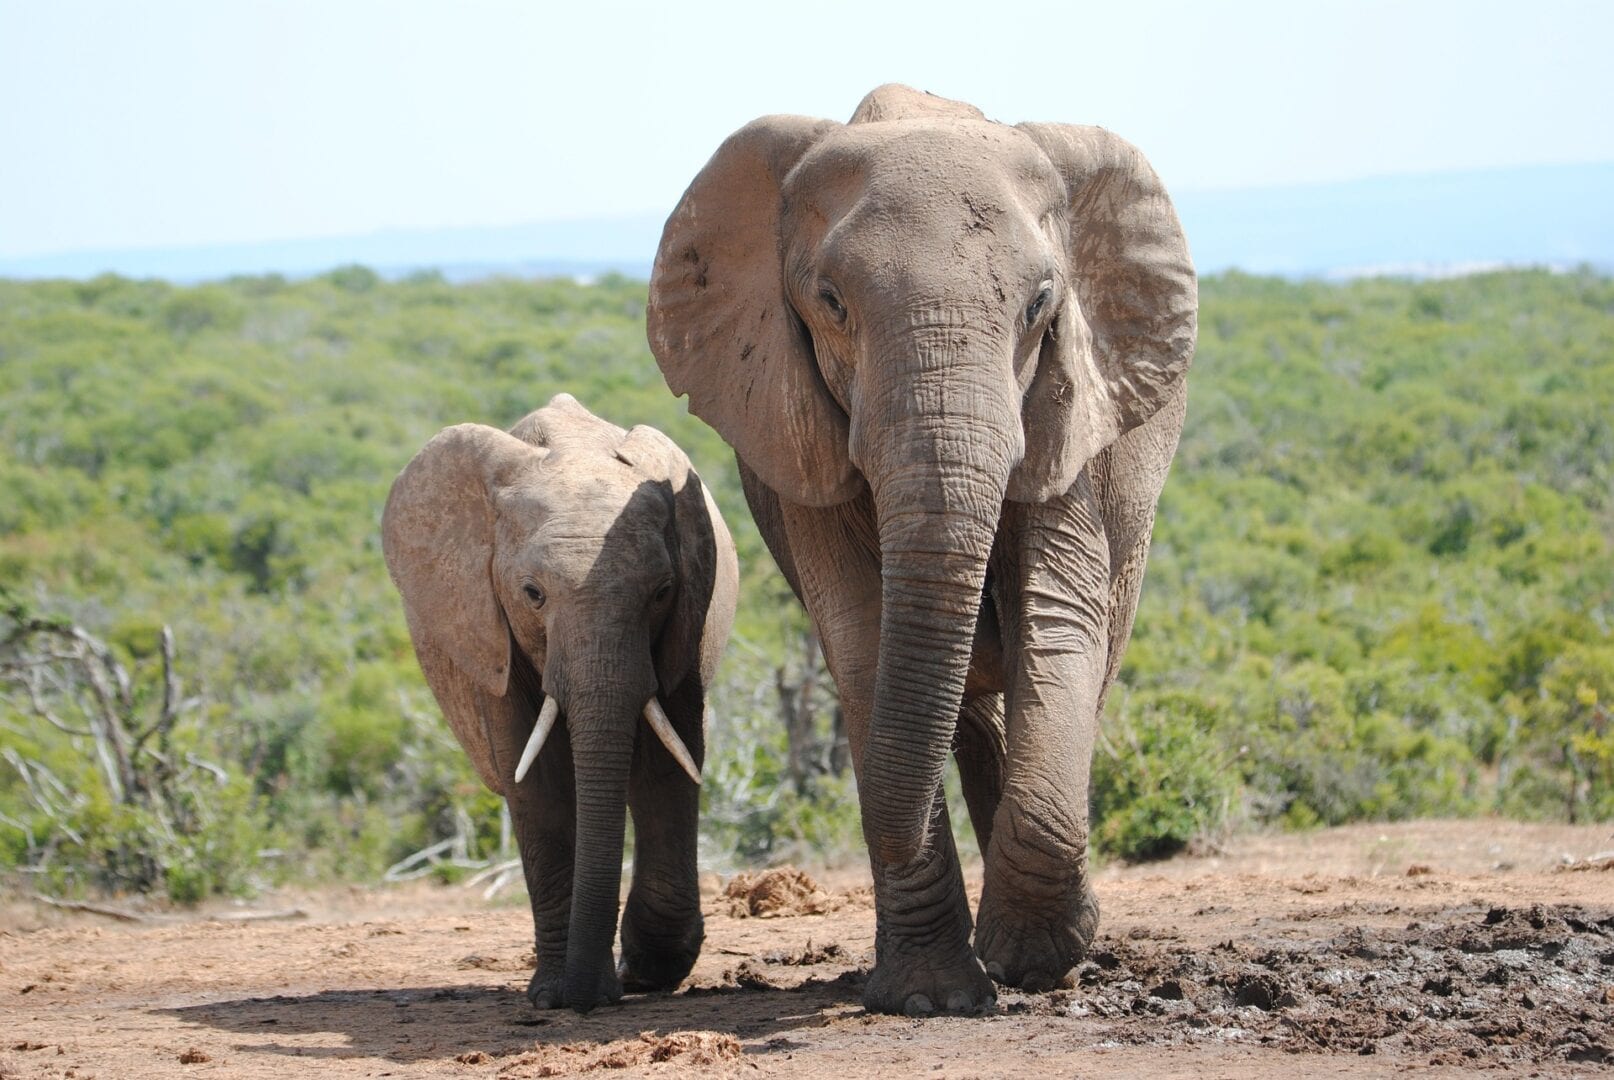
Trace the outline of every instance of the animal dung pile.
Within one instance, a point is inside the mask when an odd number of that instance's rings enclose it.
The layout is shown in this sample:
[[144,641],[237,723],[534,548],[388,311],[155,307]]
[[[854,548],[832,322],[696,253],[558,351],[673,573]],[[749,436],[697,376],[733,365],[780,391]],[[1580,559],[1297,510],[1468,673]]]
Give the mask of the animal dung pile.
[[722,895],[731,902],[729,914],[735,917],[777,917],[828,913],[840,907],[841,903],[829,894],[811,877],[797,868],[787,866],[759,872],[742,872],[730,880]]
[[651,1031],[640,1032],[639,1040],[613,1050],[591,1066],[608,1069],[629,1068],[647,1063],[661,1063],[678,1059],[680,1064],[699,1066],[712,1066],[724,1062],[738,1060],[743,1052],[737,1037],[727,1033],[707,1031],[684,1031],[660,1035]]

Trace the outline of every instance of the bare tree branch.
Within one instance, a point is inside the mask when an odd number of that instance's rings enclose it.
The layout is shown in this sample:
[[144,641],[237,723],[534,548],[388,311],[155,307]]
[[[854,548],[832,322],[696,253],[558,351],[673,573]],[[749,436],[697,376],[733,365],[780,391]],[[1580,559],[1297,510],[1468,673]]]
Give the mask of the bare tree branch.
[[35,893],[32,898],[39,902],[59,909],[89,913],[128,922],[144,922],[148,920],[145,916],[119,908],[86,902],[61,899]]
[[[67,620],[33,616],[22,603],[0,589],[0,697],[18,719],[27,717],[36,727],[28,736],[49,728],[79,741],[110,800],[141,811],[131,828],[118,832],[94,871],[104,885],[144,890],[160,884],[168,853],[211,820],[206,799],[197,790],[202,773],[219,787],[230,782],[226,769],[193,753],[176,750],[173,737],[179,718],[202,700],[184,697],[172,629],[163,625],[159,638],[161,692],[151,700],[136,692],[136,680],[111,647],[87,630]],[[90,796],[63,782],[42,765],[7,747],[3,758],[17,771],[31,804],[50,821],[49,833],[37,838],[23,825],[30,844],[29,871],[41,870],[58,846],[85,845],[85,838],[69,824],[80,817]]]
[[21,681],[26,691],[35,714],[60,731],[78,737],[94,737],[90,729],[72,727],[54,715],[40,695],[38,681],[38,672],[30,669]]
[[0,811],[0,822],[17,830],[24,835],[27,847],[30,852],[34,851],[38,845],[32,829],[28,823],[12,817]]
[[187,752],[185,756],[186,763],[196,768],[209,773],[220,786],[226,784],[229,778],[228,773],[222,767],[202,759],[191,753]]

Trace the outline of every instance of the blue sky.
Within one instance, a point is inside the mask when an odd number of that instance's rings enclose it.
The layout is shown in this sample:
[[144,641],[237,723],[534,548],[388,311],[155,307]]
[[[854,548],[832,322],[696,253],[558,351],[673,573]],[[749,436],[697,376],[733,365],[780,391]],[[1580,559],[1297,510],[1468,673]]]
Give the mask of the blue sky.
[[898,80],[978,104],[992,117],[1102,123],[1140,144],[1174,190],[1260,186],[1441,170],[1614,160],[1608,42],[1614,39],[1614,2],[1330,2],[878,3],[569,3],[172,0],[0,0],[0,256],[353,234],[386,228],[482,225],[665,212],[723,136],[760,113],[793,112],[844,118],[874,84]]

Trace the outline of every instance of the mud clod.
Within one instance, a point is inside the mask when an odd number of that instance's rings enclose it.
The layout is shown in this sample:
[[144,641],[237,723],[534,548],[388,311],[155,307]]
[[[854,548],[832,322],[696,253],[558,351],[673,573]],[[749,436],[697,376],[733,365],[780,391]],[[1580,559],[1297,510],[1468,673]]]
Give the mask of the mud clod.
[[1278,980],[1266,975],[1253,975],[1237,980],[1234,990],[1234,1003],[1239,1006],[1258,1008],[1264,1012],[1296,1003],[1294,997]]
[[1181,983],[1173,979],[1168,979],[1150,990],[1150,996],[1157,999],[1168,1000],[1182,1000],[1186,997]]
[[817,948],[809,938],[807,943],[800,952],[777,950],[763,954],[760,958],[766,964],[790,966],[812,966],[820,964],[845,961],[849,959],[847,952],[840,944],[832,942]]

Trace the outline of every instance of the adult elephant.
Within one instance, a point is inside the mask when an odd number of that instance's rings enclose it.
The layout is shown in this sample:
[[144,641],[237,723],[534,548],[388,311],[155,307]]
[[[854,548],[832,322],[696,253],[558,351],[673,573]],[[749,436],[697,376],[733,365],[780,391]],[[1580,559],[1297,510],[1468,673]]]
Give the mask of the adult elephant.
[[[866,96],[848,124],[793,116],[765,116],[730,136],[695,179],[666,224],[650,289],[649,340],[670,387],[734,446],[752,513],[780,567],[817,624],[847,719],[877,897],[877,957],[864,1002],[877,1012],[975,1012],[996,1000],[992,980],[1034,991],[1060,984],[1089,947],[1099,915],[1087,874],[1089,768],[1098,716],[1131,631],[1156,503],[1184,421],[1184,376],[1195,346],[1197,282],[1168,194],[1138,150],[1101,128],[1050,124],[998,125],[970,106],[891,84]],[[947,752],[954,747],[986,870],[975,938],[940,786]]]

